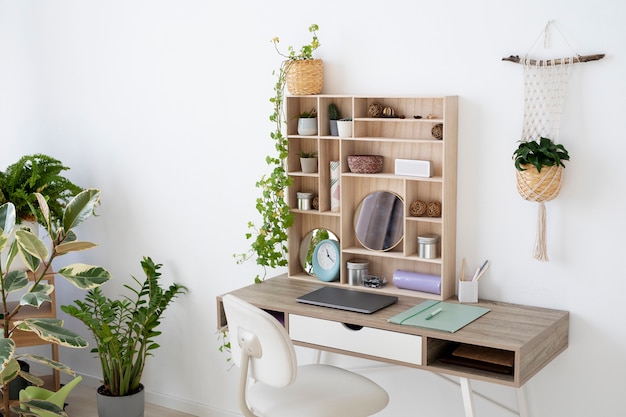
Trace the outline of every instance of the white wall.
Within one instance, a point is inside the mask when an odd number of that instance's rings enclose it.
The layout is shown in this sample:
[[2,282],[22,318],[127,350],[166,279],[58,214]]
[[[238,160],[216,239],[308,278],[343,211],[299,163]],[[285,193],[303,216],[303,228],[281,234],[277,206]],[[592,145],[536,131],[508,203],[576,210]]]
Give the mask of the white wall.
[[[626,280],[622,277],[625,223],[623,156],[626,152],[622,123],[625,108],[626,4],[612,0],[440,1],[283,1],[132,0],[100,2],[84,0],[0,0],[0,166],[4,168],[23,154],[48,152],[72,167],[70,177],[83,186],[103,189],[101,215],[83,226],[84,237],[99,242],[100,248],[81,256],[81,260],[104,265],[116,275],[106,290],[115,294],[130,274],[141,275],[139,261],[144,254],[164,264],[164,278],[187,284],[192,292],[171,308],[163,324],[162,347],[150,361],[144,380],[151,400],[200,416],[238,415],[235,398],[237,373],[226,371],[225,356],[218,352],[214,296],[250,283],[259,271],[253,263],[236,266],[232,254],[247,250],[246,223],[256,218],[254,183],[265,170],[264,155],[272,151],[269,116],[274,70],[281,62],[269,40],[279,35],[283,47],[309,42],[308,24],[319,23],[321,47],[317,56],[325,60],[325,94],[459,94],[458,255],[475,264],[488,257],[493,265],[481,283],[481,297],[570,310],[570,347],[526,385],[531,416],[624,415],[626,321],[622,306]],[[511,155],[521,132],[523,95],[521,66],[500,61],[503,56],[526,53],[552,18],[574,50],[580,54],[607,53],[605,60],[576,66],[571,78],[562,121],[561,140],[572,153],[561,195],[548,205],[548,264],[532,260],[537,206],[522,200],[516,193]],[[463,415],[458,388],[430,373],[386,366],[362,370],[389,390],[393,402],[380,416]],[[62,359],[87,376],[99,376],[98,364],[87,350],[62,352]],[[513,390],[476,382],[476,389],[515,407]],[[484,417],[510,414],[478,398],[476,411]],[[553,31],[553,47],[546,55],[570,55],[570,47]],[[68,303],[81,293],[59,284],[59,302]],[[374,364],[335,356],[329,360],[361,369]],[[68,326],[84,333],[80,324],[68,319]],[[543,55],[541,41],[532,51]]]

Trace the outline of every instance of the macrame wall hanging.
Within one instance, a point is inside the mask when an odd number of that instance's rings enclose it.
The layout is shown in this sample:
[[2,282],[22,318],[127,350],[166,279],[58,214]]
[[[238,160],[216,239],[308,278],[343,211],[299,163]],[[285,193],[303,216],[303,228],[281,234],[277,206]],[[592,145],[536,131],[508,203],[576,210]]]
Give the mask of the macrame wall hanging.
[[[561,188],[562,173],[564,166],[563,161],[569,159],[569,155],[564,146],[559,143],[559,134],[561,115],[569,78],[574,63],[586,62],[602,59],[604,54],[582,56],[572,51],[572,57],[537,60],[528,58],[528,53],[522,58],[511,56],[502,60],[522,64],[524,74],[524,115],[520,145],[514,154],[516,173],[517,189],[522,198],[528,201],[537,202],[539,206],[534,258],[540,261],[548,261],[546,238],[546,211],[545,202],[556,198]],[[549,28],[554,27],[569,45],[553,21],[549,21],[542,32],[529,50],[529,53],[543,36],[545,49],[549,48]]]

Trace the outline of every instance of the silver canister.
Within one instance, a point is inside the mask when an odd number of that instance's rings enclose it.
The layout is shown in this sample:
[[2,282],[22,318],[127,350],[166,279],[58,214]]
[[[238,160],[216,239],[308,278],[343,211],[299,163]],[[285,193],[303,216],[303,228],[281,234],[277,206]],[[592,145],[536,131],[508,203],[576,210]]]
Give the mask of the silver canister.
[[418,257],[425,259],[432,259],[440,257],[439,250],[440,236],[436,234],[424,234],[422,235],[418,235],[417,239],[418,245]]
[[313,193],[303,192],[297,192],[298,208],[300,210],[311,210],[312,208],[312,201],[314,196]]
[[348,280],[349,285],[359,286],[363,284],[363,280],[368,273],[369,262],[364,260],[352,260],[347,262]]

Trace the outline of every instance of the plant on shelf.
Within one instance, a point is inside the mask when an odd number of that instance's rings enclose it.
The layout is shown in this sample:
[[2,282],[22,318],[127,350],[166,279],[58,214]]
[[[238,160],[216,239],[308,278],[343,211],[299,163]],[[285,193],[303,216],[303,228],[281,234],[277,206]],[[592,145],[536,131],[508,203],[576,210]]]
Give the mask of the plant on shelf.
[[4,172],[0,172],[0,204],[10,202],[15,206],[17,223],[21,223],[23,219],[45,225],[45,220],[41,212],[36,210],[37,201],[34,193],[39,193],[45,197],[49,209],[51,222],[57,226],[62,216],[64,208],[70,199],[83,190],[61,174],[69,169],[58,160],[50,156],[42,154],[35,154],[22,156],[18,161],[8,166]]
[[338,121],[341,117],[340,112],[337,105],[335,103],[331,103],[328,107],[329,126],[330,134],[333,136],[338,136],[337,123],[337,119]]
[[285,87],[287,82],[287,74],[292,63],[296,61],[313,59],[312,54],[320,45],[317,36],[318,25],[312,24],[308,29],[314,35],[310,44],[302,46],[298,53],[291,45],[286,56],[278,50],[278,37],[272,40],[278,53],[287,58],[274,73],[276,80],[274,87],[274,95],[269,99],[274,109],[269,119],[275,125],[269,137],[274,141],[276,154],[266,156],[265,160],[270,168],[270,173],[263,175],[256,185],[261,191],[255,206],[261,218],[260,226],[251,221],[247,223],[249,230],[246,234],[246,239],[251,241],[250,249],[245,253],[233,255],[239,264],[256,257],[256,263],[263,268],[263,274],[258,274],[255,278],[255,282],[260,282],[266,278],[267,268],[283,267],[287,265],[287,231],[295,219],[285,198],[285,188],[292,184],[292,179],[287,174],[286,161],[288,154],[288,140],[283,131],[283,123],[285,123],[284,104]]
[[317,112],[315,108],[313,108],[309,111],[305,111],[301,113],[294,116],[293,118],[316,118],[317,116]]
[[539,173],[543,167],[557,166],[565,167],[564,161],[569,161],[569,154],[563,145],[554,143],[550,138],[541,137],[538,142],[534,140],[528,141],[521,141],[518,147],[514,152],[513,157],[516,169],[522,171],[528,169],[528,165],[534,166]]
[[301,151],[297,153],[300,158],[316,158],[317,156],[317,152],[313,151],[314,152]]
[[88,291],[84,300],[75,300],[73,305],[61,306],[62,311],[76,318],[85,324],[95,339],[96,347],[91,351],[97,354],[100,360],[103,376],[103,384],[98,390],[99,394],[110,397],[118,397],[130,395],[142,391],[141,378],[147,359],[159,346],[154,339],[162,333],[156,329],[161,323],[161,318],[166,309],[175,298],[187,291],[185,286],[175,283],[166,288],[162,287],[159,281],[161,264],[155,264],[150,257],[144,257],[141,264],[145,277],[143,282],[132,276],[135,285],[123,285],[131,293],[118,299],[112,299],[105,296],[99,287]]
[[[29,318],[25,307],[38,309],[43,305],[51,302],[50,294],[55,290],[49,281],[51,275],[60,275],[80,289],[88,290],[103,284],[110,279],[110,274],[102,267],[77,263],[66,266],[54,271],[52,265],[60,256],[93,248],[97,244],[78,240],[74,230],[92,215],[100,200],[100,190],[86,189],[72,198],[63,209],[57,226],[52,220],[52,214],[46,198],[40,193],[34,194],[39,207],[37,217],[43,220],[50,241],[49,246],[29,230],[16,225],[16,207],[11,201],[0,206],[0,249],[8,248],[8,256],[0,265],[1,321],[3,336],[0,340],[0,380],[3,396],[3,410],[9,410],[8,383],[19,376],[38,386],[44,384],[41,379],[20,370],[18,359],[25,359],[46,365],[55,370],[74,375],[73,371],[61,363],[44,357],[27,354],[16,354],[17,341],[13,339],[22,331],[33,332],[44,341],[72,348],[85,348],[88,344],[84,338],[64,328],[62,319],[41,317],[41,313]],[[47,401],[31,400],[20,403],[28,412],[18,406],[12,408],[12,412],[33,415],[43,410],[55,415],[65,415],[57,405]],[[11,263],[20,256],[28,270],[11,270]],[[9,244],[8,234],[15,228],[15,239]],[[19,300],[15,302],[8,301],[9,295],[18,296]]]

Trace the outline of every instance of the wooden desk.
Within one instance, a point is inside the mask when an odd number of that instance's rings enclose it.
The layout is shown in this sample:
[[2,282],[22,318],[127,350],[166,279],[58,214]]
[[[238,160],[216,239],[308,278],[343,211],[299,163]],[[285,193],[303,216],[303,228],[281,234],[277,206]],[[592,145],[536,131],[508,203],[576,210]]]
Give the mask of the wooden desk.
[[[490,312],[454,333],[389,323],[389,318],[423,301],[419,298],[400,295],[398,303],[370,315],[302,304],[295,301],[297,297],[326,285],[322,283],[292,279],[283,275],[230,292],[234,295],[260,308],[274,312],[284,320],[285,326],[296,345],[391,363],[460,377],[466,409],[466,416],[474,415],[468,379],[481,380],[519,388],[568,346],[569,313],[564,311],[481,300],[477,305],[488,307]],[[512,367],[509,372],[483,370],[478,367],[457,365],[445,362],[451,351],[459,346],[480,348],[495,355],[504,354],[512,358]],[[218,296],[218,328],[223,329],[227,324],[220,296]],[[520,403],[520,415],[526,415],[525,404]]]

